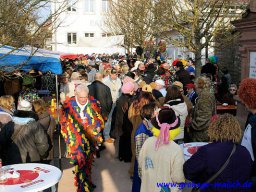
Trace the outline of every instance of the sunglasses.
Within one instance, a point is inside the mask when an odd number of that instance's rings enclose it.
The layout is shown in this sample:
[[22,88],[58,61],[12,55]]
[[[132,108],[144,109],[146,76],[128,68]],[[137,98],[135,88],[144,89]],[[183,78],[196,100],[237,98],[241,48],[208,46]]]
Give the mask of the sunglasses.
[[236,89],[228,89],[231,91],[236,91]]

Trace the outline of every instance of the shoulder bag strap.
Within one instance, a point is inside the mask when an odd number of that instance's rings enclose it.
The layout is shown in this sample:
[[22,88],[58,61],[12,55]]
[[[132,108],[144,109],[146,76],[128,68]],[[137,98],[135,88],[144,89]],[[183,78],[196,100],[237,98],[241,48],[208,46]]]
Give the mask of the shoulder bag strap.
[[236,149],[236,143],[235,145],[234,143],[233,148],[228,158],[224,164],[222,166],[217,173],[214,174],[211,178],[206,181],[206,183],[211,183],[218,175],[219,177],[219,174],[223,172],[223,171],[227,166],[228,165],[231,158],[234,153],[235,153]]

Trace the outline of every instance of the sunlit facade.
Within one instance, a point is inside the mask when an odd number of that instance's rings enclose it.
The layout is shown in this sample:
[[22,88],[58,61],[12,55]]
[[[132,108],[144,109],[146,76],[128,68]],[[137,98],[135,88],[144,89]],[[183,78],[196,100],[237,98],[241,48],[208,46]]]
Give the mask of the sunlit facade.
[[[105,32],[104,19],[108,10],[109,2],[108,0],[72,0],[68,2],[68,6],[65,6],[65,10],[57,17],[57,21],[54,27],[56,30],[53,29],[52,50],[61,52],[72,53],[83,53],[81,54],[90,53],[113,53],[115,52],[124,53],[124,49],[120,46],[123,42],[123,36],[112,36],[108,33]],[[57,0],[52,5],[52,11],[59,9],[59,7],[63,5],[64,0]]]

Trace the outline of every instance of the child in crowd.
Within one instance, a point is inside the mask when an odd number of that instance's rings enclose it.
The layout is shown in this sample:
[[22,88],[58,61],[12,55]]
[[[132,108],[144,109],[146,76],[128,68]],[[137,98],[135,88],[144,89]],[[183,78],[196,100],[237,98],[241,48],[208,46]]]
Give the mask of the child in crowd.
[[147,139],[143,145],[139,155],[139,164],[141,180],[141,192],[158,191],[180,191],[177,187],[170,186],[166,186],[160,189],[156,184],[162,182],[171,183],[180,183],[185,181],[183,173],[183,169],[184,157],[183,152],[181,147],[173,141],[173,137],[179,133],[179,129],[180,121],[173,110],[169,108],[165,108],[160,110],[158,115],[151,120],[152,124],[155,128],[160,129],[160,132],[158,136],[153,136]]
[[141,117],[143,120],[143,121],[139,126],[136,131],[135,136],[136,157],[135,162],[134,169],[133,184],[132,188],[132,192],[138,192],[140,191],[141,181],[138,174],[138,159],[140,151],[144,143],[149,137],[153,136],[152,131],[151,133],[152,125],[150,119],[154,117],[155,116],[155,112],[157,109],[157,104],[155,103],[151,103],[144,105],[142,108]]

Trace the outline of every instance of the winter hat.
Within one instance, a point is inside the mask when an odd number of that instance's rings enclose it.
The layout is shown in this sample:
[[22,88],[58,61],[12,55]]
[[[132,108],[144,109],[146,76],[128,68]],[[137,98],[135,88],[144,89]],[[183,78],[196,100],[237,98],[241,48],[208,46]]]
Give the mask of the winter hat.
[[142,91],[152,93],[152,89],[153,90],[151,86],[147,84],[145,84],[144,86],[143,84]]
[[126,75],[122,81],[123,85],[124,84],[128,82],[132,82],[134,85],[135,86],[134,91],[137,91],[139,87],[138,84],[133,80],[135,79],[130,78],[132,77],[127,76]]
[[173,82],[172,86],[175,86],[180,88],[183,89],[183,85],[180,81],[177,81]]
[[180,126],[180,122],[179,118],[178,118],[173,110],[173,109],[166,107],[159,111],[158,115],[152,119],[151,120],[153,126],[158,129],[161,129],[160,125],[164,123],[166,123],[170,125],[172,125],[169,129],[169,130],[178,128]]
[[155,82],[151,82],[149,85],[153,88],[151,89],[155,89],[156,87],[156,83]]
[[124,83],[121,89],[122,91],[122,93],[127,94],[128,94],[135,90],[135,86],[134,83],[130,82],[125,82],[127,83]]
[[165,86],[165,82],[161,79],[159,79],[155,81],[155,83],[160,85]]
[[187,88],[195,89],[195,85],[192,83],[190,83],[186,85],[186,89]]
[[122,81],[124,83],[130,82],[134,82],[134,79],[130,78],[132,77],[127,76],[126,75]]
[[170,108],[164,108],[159,111],[158,115],[152,119],[151,120],[152,124],[155,128],[160,129],[160,133],[155,144],[155,149],[157,150],[161,145],[165,144],[169,144],[169,130],[177,129],[178,128],[180,124],[180,120],[179,117],[176,116],[174,111]]

